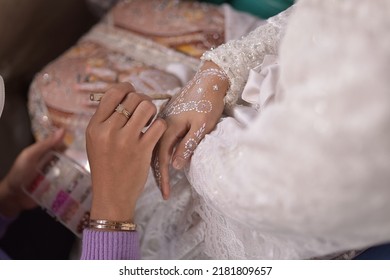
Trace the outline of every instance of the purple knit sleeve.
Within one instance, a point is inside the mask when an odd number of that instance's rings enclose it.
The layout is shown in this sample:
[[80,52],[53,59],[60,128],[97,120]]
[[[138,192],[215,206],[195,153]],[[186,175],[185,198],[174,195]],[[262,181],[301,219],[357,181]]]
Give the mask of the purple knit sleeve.
[[140,259],[140,252],[138,234],[136,231],[127,232],[125,231],[101,231],[89,229],[85,229],[83,233],[82,250],[81,260],[117,260]]

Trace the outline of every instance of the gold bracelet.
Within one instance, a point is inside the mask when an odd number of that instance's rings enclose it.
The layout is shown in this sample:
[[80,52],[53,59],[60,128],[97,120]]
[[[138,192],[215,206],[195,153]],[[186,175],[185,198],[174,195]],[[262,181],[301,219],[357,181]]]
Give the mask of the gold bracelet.
[[135,231],[136,229],[136,224],[135,224],[131,222],[124,222],[105,220],[99,220],[101,219],[96,220],[90,219],[89,222],[89,228],[94,229],[106,229],[120,231]]

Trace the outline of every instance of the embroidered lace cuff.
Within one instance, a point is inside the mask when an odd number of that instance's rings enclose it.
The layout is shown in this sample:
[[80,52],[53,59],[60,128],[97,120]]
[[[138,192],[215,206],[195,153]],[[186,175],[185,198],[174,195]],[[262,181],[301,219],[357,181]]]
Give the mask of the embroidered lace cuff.
[[280,40],[283,36],[284,30],[289,16],[293,8],[290,8],[282,13],[269,19],[265,24],[260,26],[242,39],[229,41],[215,49],[205,52],[201,58],[204,61],[212,61],[220,67],[226,74],[230,82],[230,86],[225,97],[225,105],[230,106],[234,104],[240,95],[248,77],[249,71],[262,63],[264,56],[269,54],[273,55],[277,54]]

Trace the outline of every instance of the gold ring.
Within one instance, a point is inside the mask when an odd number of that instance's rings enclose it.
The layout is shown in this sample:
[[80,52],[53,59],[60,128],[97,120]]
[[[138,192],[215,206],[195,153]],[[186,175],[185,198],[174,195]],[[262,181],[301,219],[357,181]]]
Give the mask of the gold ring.
[[115,111],[119,113],[124,115],[127,119],[129,119],[131,115],[129,111],[121,104],[119,104],[115,109]]

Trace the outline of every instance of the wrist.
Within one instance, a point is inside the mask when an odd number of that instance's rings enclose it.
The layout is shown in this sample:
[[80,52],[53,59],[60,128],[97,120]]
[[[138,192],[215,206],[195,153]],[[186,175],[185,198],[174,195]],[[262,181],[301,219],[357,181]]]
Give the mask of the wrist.
[[125,222],[133,222],[134,218],[135,207],[132,203],[128,202],[124,206],[117,202],[112,202],[97,200],[94,199],[92,203],[91,209],[90,218],[94,220],[105,220]]
[[210,69],[212,68],[220,70],[222,69],[216,64],[212,61],[204,61],[201,66],[200,69],[201,70]]
[[218,65],[211,61],[205,61],[202,65],[198,71],[198,73],[211,69],[215,69],[215,70],[218,74],[218,79],[214,79],[209,76],[208,75],[204,81],[207,82],[215,94],[219,96],[223,99],[225,96],[230,86],[230,83],[227,75]]

